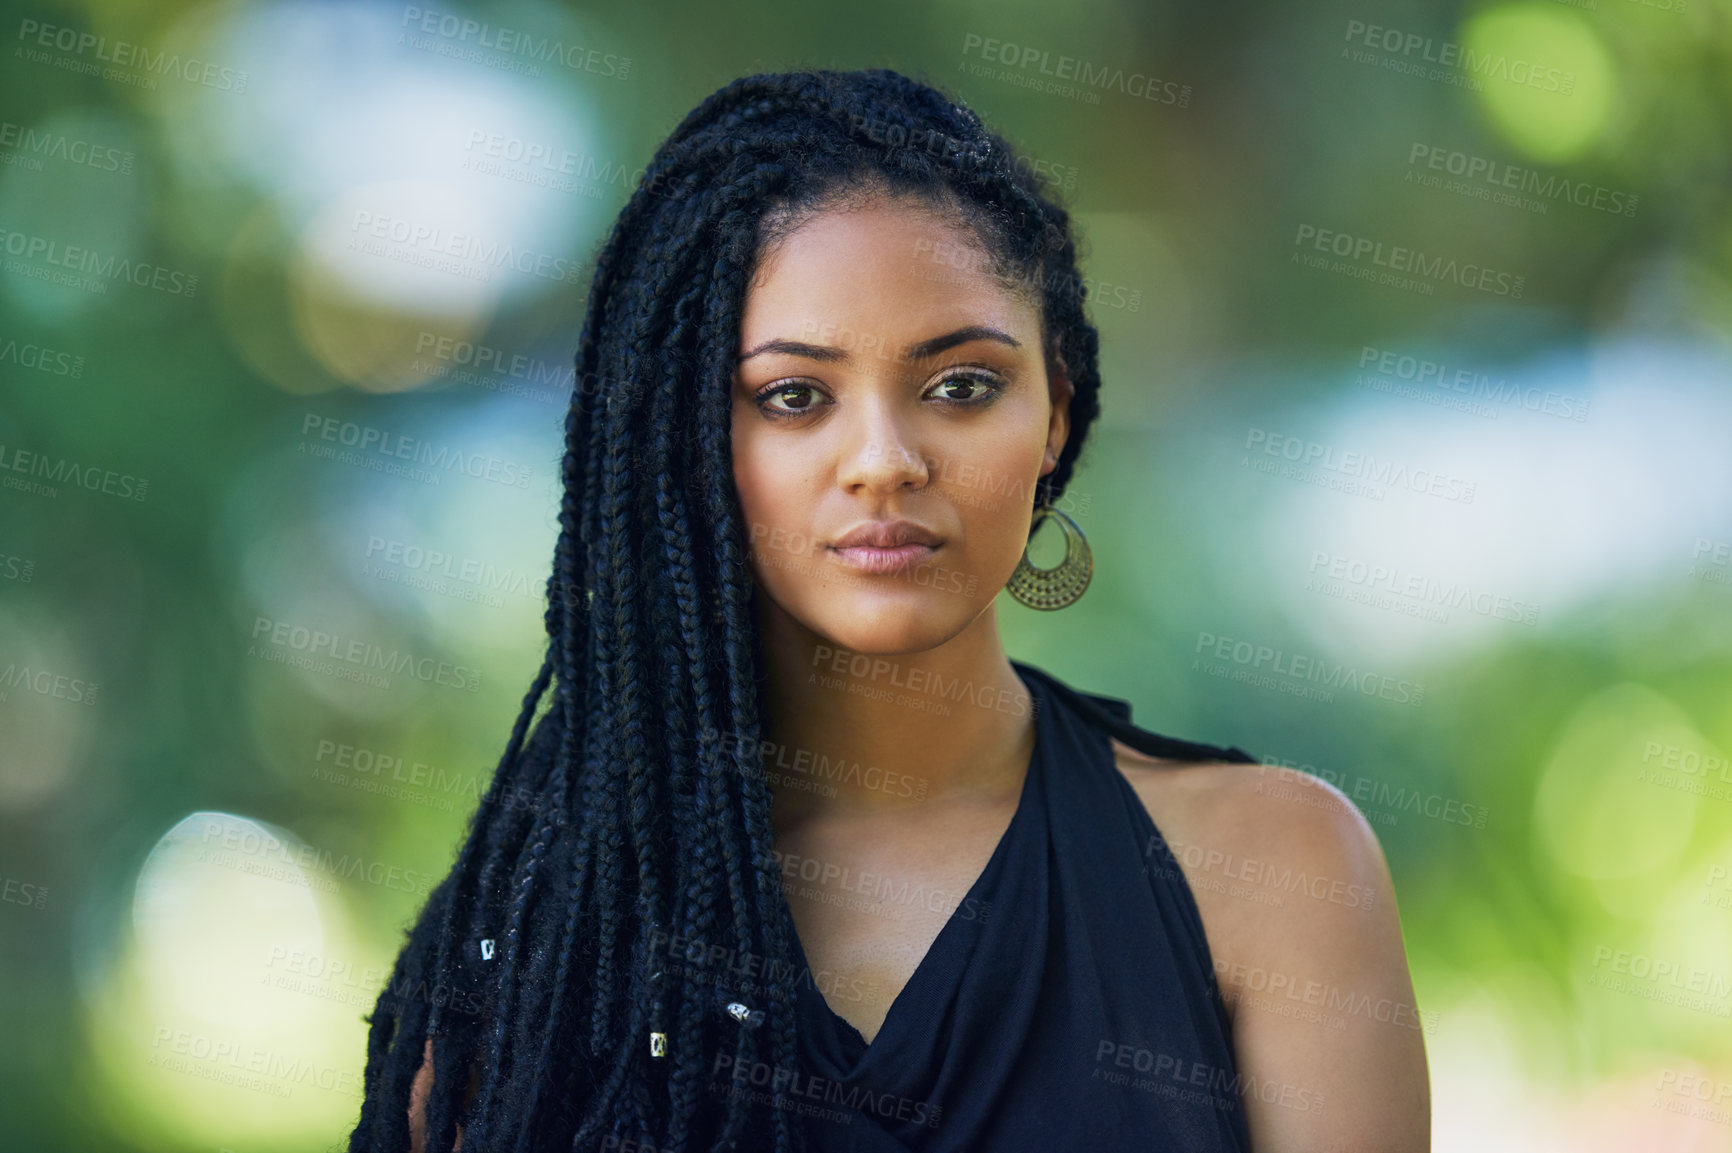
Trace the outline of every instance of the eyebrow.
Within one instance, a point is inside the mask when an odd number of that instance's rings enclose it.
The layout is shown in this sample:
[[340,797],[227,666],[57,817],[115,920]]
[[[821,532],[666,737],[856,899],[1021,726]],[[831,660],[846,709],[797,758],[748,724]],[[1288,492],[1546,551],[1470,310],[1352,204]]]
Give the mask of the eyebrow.
[[[920,360],[935,356],[959,345],[977,340],[992,340],[1014,348],[1021,348],[1020,342],[999,329],[983,325],[974,325],[958,329],[950,333],[910,345],[903,351],[903,360]],[[841,362],[849,359],[848,351],[840,348],[784,339],[772,339],[761,344],[740,356],[740,362],[764,353],[778,353],[797,356],[828,363]]]

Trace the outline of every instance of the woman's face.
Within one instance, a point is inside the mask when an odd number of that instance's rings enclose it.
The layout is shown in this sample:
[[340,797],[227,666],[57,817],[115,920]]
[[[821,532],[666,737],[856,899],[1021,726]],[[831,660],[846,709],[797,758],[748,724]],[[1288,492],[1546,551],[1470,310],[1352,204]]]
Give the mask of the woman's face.
[[911,654],[949,641],[990,608],[1024,552],[1038,479],[1053,469],[1068,432],[1069,380],[1045,368],[1037,305],[996,281],[973,234],[923,207],[879,198],[862,208],[822,212],[790,233],[760,266],[745,303],[730,423],[734,474],[747,525],[751,563],[767,612],[781,611],[840,649]]

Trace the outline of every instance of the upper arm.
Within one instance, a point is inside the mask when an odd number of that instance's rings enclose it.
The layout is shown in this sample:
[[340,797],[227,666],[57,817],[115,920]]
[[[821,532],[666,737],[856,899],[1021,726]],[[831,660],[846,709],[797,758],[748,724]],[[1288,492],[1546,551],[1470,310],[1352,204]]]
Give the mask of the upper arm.
[[1162,813],[1164,831],[1198,901],[1222,993],[1230,1005],[1236,1066],[1253,1146],[1260,1153],[1340,1151],[1422,1153],[1430,1148],[1430,1098],[1421,1016],[1416,1008],[1388,866],[1372,829],[1351,802],[1334,787],[1307,775],[1263,766],[1222,764],[1174,771],[1191,776],[1191,784]]
[[[426,1107],[434,1079],[433,1056],[433,1040],[429,1036],[424,1045],[422,1062],[412,1082],[408,1112],[411,1141],[411,1153],[424,1153],[426,1142]],[[463,1127],[458,1123],[453,1151],[462,1149]],[[476,1075],[472,1069],[466,1099],[472,1099],[476,1088]]]
[[409,1119],[412,1153],[425,1153],[425,1110],[433,1079],[433,1042],[430,1036],[426,1041],[423,1053],[423,1060],[412,1082],[409,1109]]

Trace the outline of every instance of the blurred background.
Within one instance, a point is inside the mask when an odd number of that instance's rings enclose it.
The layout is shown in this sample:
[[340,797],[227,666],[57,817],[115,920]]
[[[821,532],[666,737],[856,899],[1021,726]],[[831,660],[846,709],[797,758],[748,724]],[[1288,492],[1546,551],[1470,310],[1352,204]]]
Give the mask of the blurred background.
[[1332,780],[1364,810],[1391,863],[1431,1059],[1438,1150],[1726,1150],[1732,1139],[1732,0],[1187,5],[1100,0],[835,4],[41,2],[6,5],[0,72],[0,1100],[0,1145],[29,1150],[321,1150],[341,1145],[358,1111],[364,1024],[410,916],[446,869],[539,660],[564,411],[593,252],[657,144],[703,96],[741,74],[799,66],[892,68],[949,88],[1021,147],[1076,211],[1103,349],[1104,411],[1069,496],[1097,560],[1090,594],[1058,616],[1000,603],[1010,654],[1134,705],[1138,722]]

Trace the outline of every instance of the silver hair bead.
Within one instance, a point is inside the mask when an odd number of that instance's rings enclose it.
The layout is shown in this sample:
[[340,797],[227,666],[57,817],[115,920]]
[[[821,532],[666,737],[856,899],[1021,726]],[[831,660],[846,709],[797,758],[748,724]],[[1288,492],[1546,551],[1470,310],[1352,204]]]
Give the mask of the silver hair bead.
[[737,1020],[749,1027],[756,1027],[762,1024],[764,1017],[763,1011],[754,1009],[738,1001],[730,1003],[727,1007],[727,1012]]

